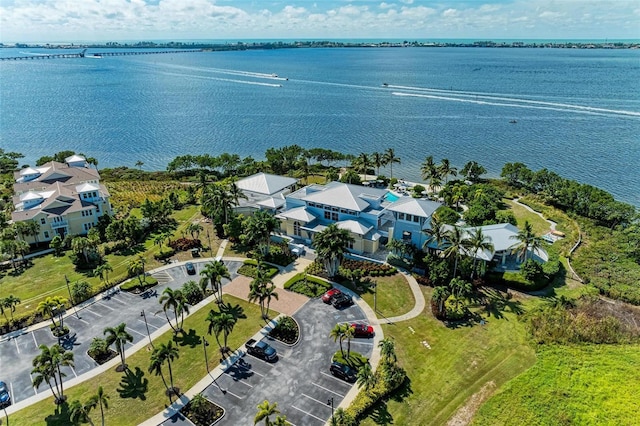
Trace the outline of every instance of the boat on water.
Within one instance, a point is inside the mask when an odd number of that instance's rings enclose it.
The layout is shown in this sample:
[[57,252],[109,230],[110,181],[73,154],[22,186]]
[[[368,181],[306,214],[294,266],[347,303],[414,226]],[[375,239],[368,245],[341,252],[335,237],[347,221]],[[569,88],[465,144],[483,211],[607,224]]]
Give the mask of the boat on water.
[[509,123],[513,124],[517,123],[517,120],[513,119],[515,120],[510,120]]
[[382,84],[382,86],[387,87],[388,87],[388,82],[387,84],[386,82]]

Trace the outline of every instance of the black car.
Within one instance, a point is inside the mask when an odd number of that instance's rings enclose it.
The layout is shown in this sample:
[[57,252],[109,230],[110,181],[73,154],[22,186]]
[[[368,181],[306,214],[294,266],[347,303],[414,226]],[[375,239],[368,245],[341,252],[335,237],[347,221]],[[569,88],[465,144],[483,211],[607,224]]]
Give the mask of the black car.
[[331,300],[332,305],[336,308],[340,308],[349,306],[353,305],[353,301],[351,297],[348,295],[343,293],[339,293],[339,294],[334,295],[332,299]]
[[7,386],[5,382],[0,381],[0,408],[3,408],[7,406],[11,405],[11,399]]
[[189,275],[194,275],[196,274],[196,270],[194,264],[190,262],[187,262],[185,265],[186,270]]
[[330,372],[335,376],[341,379],[352,383],[356,381],[356,374],[355,370],[348,366],[344,364],[334,361],[330,367]]

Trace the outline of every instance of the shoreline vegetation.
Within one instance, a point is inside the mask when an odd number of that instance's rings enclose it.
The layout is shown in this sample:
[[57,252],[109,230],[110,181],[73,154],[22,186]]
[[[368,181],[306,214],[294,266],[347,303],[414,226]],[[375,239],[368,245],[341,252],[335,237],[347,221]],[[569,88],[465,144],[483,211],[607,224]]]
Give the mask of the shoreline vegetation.
[[[427,274],[419,277],[420,290],[430,303],[422,314],[398,326],[383,325],[384,334],[394,339],[398,362],[407,375],[398,389],[366,411],[357,413],[357,424],[372,426],[383,416],[389,423],[406,424],[417,418],[429,418],[433,424],[444,424],[460,412],[476,424],[509,424],[506,414],[525,423],[539,410],[547,410],[546,424],[597,423],[584,418],[597,406],[597,419],[612,418],[613,411],[636,412],[640,407],[624,395],[638,394],[640,384],[628,382],[622,394],[617,385],[623,375],[609,376],[608,371],[631,371],[634,363],[625,355],[639,347],[640,331],[640,277],[640,218],[636,207],[618,201],[606,191],[565,178],[547,169],[532,170],[522,163],[505,163],[499,179],[485,179],[486,168],[472,160],[459,170],[445,158],[438,162],[430,154],[421,165],[422,184],[406,189],[403,196],[426,197],[444,203],[435,216],[444,223],[456,224],[460,219],[473,226],[507,222],[530,228],[536,237],[547,229],[549,218],[567,238],[546,246],[553,261],[538,267],[532,260],[526,270],[495,278],[490,275],[470,281],[455,278],[457,265],[462,276],[473,278],[477,265],[456,255],[441,259],[421,251],[411,254],[403,244],[395,244],[396,259],[419,266]],[[402,162],[391,147],[382,153],[361,153],[356,156],[321,148],[306,149],[293,145],[268,149],[262,161],[227,153],[177,156],[164,171],[143,171],[141,166],[100,169],[100,175],[110,191],[116,214],[93,232],[98,245],[93,252],[113,267],[108,278],[94,269],[81,268],[80,247],[72,244],[55,253],[12,265],[0,273],[4,312],[0,322],[16,327],[46,289],[51,297],[65,295],[63,276],[90,283],[91,292],[114,284],[117,279],[140,276],[160,263],[155,255],[177,251],[170,255],[180,260],[189,259],[189,251],[176,250],[171,242],[197,240],[205,252],[214,253],[223,237],[232,243],[225,255],[267,256],[266,261],[287,256],[286,249],[266,244],[275,224],[262,214],[249,217],[234,214],[232,208],[238,201],[235,179],[261,172],[299,178],[300,185],[338,180],[357,185],[370,176],[387,188],[401,188],[406,182],[393,177],[393,165]],[[18,253],[14,241],[23,241],[28,232],[8,223],[10,188],[6,187],[0,200],[5,237],[0,248],[6,257]],[[132,401],[116,397],[122,375],[110,373],[102,384],[113,397],[112,418],[120,419]],[[197,352],[180,348],[182,355],[176,363],[176,387],[186,390],[202,371],[187,370],[185,360]],[[13,423],[36,423],[52,404],[51,399],[10,415]],[[0,169],[7,180],[18,167],[22,154],[0,150]],[[553,381],[560,365],[563,377],[573,374],[572,365],[596,365],[597,381],[586,372],[575,381]],[[160,397],[137,412],[133,423],[159,410],[164,396]],[[365,281],[364,271],[352,272],[337,270],[356,287]],[[570,260],[585,283],[572,281],[561,265]],[[45,419],[50,425],[66,424],[66,413],[55,412]],[[70,398],[91,391],[87,382],[67,390]],[[75,154],[71,150],[38,159],[36,165]],[[128,357],[131,365],[144,365],[148,355],[143,352]],[[43,269],[51,271],[35,288],[27,287]],[[397,297],[399,283],[381,284],[380,288]],[[257,318],[258,306],[241,303],[248,317]],[[544,215],[544,219],[523,208],[516,208],[515,198]],[[163,389],[157,376],[148,376],[150,390]],[[226,347],[236,347],[242,340],[236,329]],[[378,307],[386,312],[386,298],[378,294]],[[188,327],[201,315],[199,311],[185,320]],[[131,235],[122,225],[147,224],[145,228],[131,226]],[[241,330],[251,332],[249,322],[241,321]],[[583,242],[575,252],[570,249],[578,238]],[[97,168],[98,160],[89,156],[86,160]],[[265,270],[255,274],[268,280]],[[271,248],[250,252],[251,247]],[[434,391],[436,384],[447,384]]]
[[96,48],[179,48],[200,49],[204,51],[227,51],[250,50],[303,48],[386,48],[409,47],[431,47],[500,48],[546,48],[569,49],[640,49],[640,42],[622,42],[613,40],[602,42],[580,41],[562,41],[552,42],[544,40],[538,41],[499,41],[486,40],[470,41],[462,40],[458,42],[450,41],[446,42],[440,41],[362,41],[346,42],[334,40],[304,40],[302,41],[266,41],[246,42],[240,41],[220,43],[208,42],[186,42],[174,41],[162,43],[158,42],[146,41],[127,43],[112,42],[98,43],[66,43],[62,44],[46,43],[20,43],[8,44],[0,43],[0,48],[38,48],[61,49]]

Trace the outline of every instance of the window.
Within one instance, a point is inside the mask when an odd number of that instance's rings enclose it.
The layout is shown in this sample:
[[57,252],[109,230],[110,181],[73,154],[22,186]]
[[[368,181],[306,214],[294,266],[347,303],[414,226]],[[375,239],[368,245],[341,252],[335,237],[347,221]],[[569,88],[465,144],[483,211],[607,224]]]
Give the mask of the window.
[[338,213],[332,213],[331,216],[331,220],[337,221],[339,220],[338,215]]
[[331,212],[327,211],[325,211],[324,214],[324,218],[329,220],[331,217]]
[[49,239],[50,237],[49,238],[49,233],[48,231],[44,231],[44,237],[45,239]]
[[404,220],[405,218],[405,214],[403,213],[399,213],[398,218],[400,220]]
[[411,232],[407,231],[404,231],[402,235],[402,238],[404,242],[410,242],[411,240]]
[[95,190],[92,194],[94,198],[97,197],[97,193]]
[[415,216],[414,214],[413,218],[413,222],[414,222],[418,223],[420,219],[420,217],[419,216]]
[[96,212],[99,213],[100,211],[100,206],[98,205],[96,205]]
[[348,246],[349,249],[353,249],[354,247],[354,241],[349,241],[347,246]]
[[294,235],[298,236],[302,236],[301,235],[300,223],[296,221],[293,225],[293,229]]
[[46,218],[41,218],[40,220],[42,225],[46,224]]

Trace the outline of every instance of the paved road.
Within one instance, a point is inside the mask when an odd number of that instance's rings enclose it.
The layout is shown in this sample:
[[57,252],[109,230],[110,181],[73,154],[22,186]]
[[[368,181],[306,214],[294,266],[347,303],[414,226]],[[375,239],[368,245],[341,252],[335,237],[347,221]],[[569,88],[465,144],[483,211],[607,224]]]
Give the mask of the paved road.
[[[153,294],[136,295],[120,291],[109,297],[105,297],[79,310],[79,318],[75,315],[69,315],[63,321],[70,329],[70,337],[59,342],[74,353],[75,368],[63,367],[62,371],[66,376],[66,380],[74,378],[98,366],[86,353],[93,337],[104,337],[103,332],[104,328],[117,325],[122,322],[127,323],[127,329],[133,337],[135,343],[148,338],[144,319],[140,313],[144,309],[150,334],[168,323],[158,300],[163,290],[168,287],[175,289],[183,285],[188,280],[200,280],[199,272],[205,261],[195,263],[197,275],[188,275],[183,265],[178,265],[152,274],[159,280],[159,285],[154,288]],[[11,339],[0,341],[0,379],[8,384],[14,404],[43,392],[51,393],[46,384],[37,390],[33,388],[31,374],[33,358],[40,353],[38,346],[42,344],[51,345],[58,342],[46,325]],[[241,266],[241,262],[225,262],[231,274],[232,279],[237,276],[237,269]],[[224,284],[230,282],[224,279]]]
[[[268,363],[249,355],[244,355],[244,365],[237,363],[226,370],[224,374],[206,388],[203,394],[208,398],[225,409],[225,416],[218,425],[252,425],[257,405],[266,399],[278,403],[278,408],[293,426],[305,426],[324,425],[331,415],[331,405],[326,403],[333,397],[334,408],[338,406],[340,402],[353,385],[336,378],[329,373],[330,360],[333,353],[340,348],[329,336],[330,331],[338,322],[367,322],[363,312],[357,305],[341,310],[337,310],[317,299],[312,299],[301,308],[293,317],[300,323],[302,340],[296,345],[291,347],[269,339],[270,344],[275,347],[279,355],[278,362]],[[373,339],[352,339],[351,349],[369,357],[373,348]],[[173,416],[162,425],[190,424],[190,421]]]

